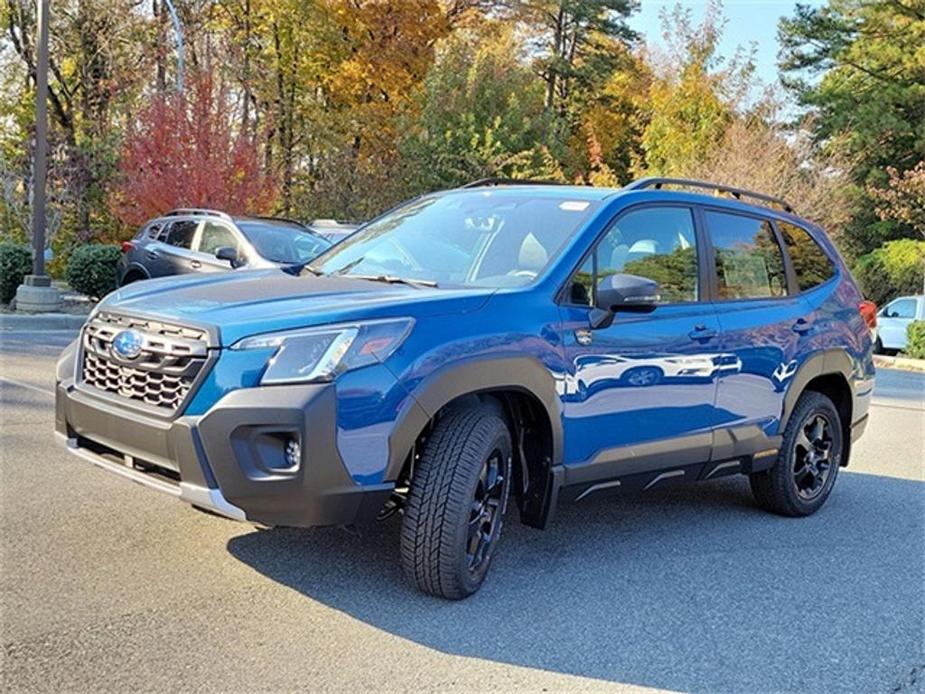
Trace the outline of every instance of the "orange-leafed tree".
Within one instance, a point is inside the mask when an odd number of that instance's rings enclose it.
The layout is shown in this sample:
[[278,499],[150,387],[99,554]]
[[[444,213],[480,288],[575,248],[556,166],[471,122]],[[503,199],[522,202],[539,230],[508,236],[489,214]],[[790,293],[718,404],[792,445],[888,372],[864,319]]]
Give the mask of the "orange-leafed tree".
[[191,79],[184,94],[158,95],[137,114],[136,120],[129,125],[119,163],[120,178],[111,198],[111,206],[115,215],[126,224],[136,226],[170,209],[181,207],[210,207],[234,214],[267,212],[272,206],[276,193],[275,181],[262,168],[257,135],[241,131],[225,90],[216,87],[210,75],[204,74]]

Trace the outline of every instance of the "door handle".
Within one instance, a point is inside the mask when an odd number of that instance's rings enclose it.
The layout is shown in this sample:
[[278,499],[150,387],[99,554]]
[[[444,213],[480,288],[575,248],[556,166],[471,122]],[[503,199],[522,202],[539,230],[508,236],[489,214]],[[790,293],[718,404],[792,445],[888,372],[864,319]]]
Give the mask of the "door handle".
[[159,257],[159,253],[157,251],[151,250],[147,250],[146,254],[149,259],[156,259]]
[[696,325],[689,334],[690,339],[695,340],[707,340],[716,337],[717,331],[704,325]]
[[792,329],[794,332],[802,334],[807,332],[811,330],[813,326],[811,322],[803,318],[800,318],[793,324]]
[[193,269],[198,269],[202,266],[201,262],[197,260],[193,260],[190,264]]

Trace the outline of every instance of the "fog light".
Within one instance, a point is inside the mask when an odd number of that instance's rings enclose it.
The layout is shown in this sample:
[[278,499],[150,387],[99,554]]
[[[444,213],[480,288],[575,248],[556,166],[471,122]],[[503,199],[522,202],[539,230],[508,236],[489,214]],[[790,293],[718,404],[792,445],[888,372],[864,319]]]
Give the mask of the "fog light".
[[288,439],[285,449],[285,457],[288,468],[297,468],[301,461],[301,445],[299,439],[295,437]]

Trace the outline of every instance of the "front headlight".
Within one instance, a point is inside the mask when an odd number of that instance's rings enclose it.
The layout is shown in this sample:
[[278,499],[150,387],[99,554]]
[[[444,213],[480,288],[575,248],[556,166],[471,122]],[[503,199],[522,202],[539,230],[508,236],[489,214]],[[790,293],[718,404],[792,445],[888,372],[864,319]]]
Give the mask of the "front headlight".
[[333,380],[340,373],[385,360],[400,346],[412,329],[414,321],[410,318],[398,318],[329,325],[264,334],[242,339],[231,346],[232,350],[275,349],[261,378],[261,384],[320,382]]

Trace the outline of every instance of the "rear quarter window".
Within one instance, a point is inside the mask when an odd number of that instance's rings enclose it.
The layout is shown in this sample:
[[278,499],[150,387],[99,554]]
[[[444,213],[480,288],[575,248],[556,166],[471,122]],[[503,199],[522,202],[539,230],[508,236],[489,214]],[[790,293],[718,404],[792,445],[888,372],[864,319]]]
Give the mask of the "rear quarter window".
[[787,222],[779,222],[778,226],[793,265],[800,291],[805,291],[820,285],[834,277],[836,271],[834,264],[829,256],[807,230]]

